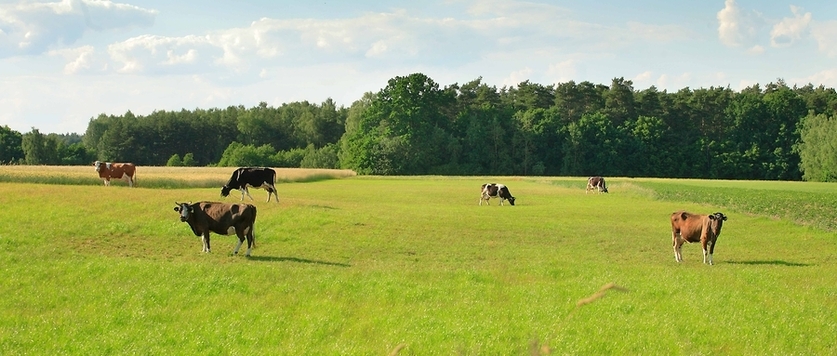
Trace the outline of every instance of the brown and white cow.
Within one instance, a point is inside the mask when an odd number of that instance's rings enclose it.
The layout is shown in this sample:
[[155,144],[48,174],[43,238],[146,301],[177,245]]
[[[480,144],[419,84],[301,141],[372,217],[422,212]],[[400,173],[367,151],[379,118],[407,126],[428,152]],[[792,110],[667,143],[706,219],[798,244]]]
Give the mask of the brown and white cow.
[[174,210],[180,213],[180,222],[187,222],[196,236],[202,236],[203,246],[203,252],[210,253],[210,232],[223,235],[237,234],[239,241],[232,253],[237,254],[246,237],[248,245],[246,256],[250,256],[251,250],[255,246],[254,225],[257,213],[256,207],[250,204],[229,204],[218,202],[211,202],[203,201],[195,203],[176,203]]
[[604,178],[600,176],[594,176],[589,178],[588,178],[586,190],[586,195],[591,190],[596,190],[600,193],[609,193]]
[[481,205],[484,200],[489,206],[490,204],[489,199],[493,197],[494,198],[499,198],[501,207],[504,201],[508,200],[511,205],[514,206],[516,198],[511,195],[508,189],[505,185],[501,184],[492,183],[488,183],[481,186],[481,195],[479,205]]
[[103,180],[105,186],[110,186],[110,179],[122,179],[127,181],[129,187],[133,187],[135,180],[136,166],[132,163],[115,163],[96,161],[94,163],[95,168],[99,175]]
[[672,238],[676,262],[682,262],[682,258],[681,249],[684,242],[694,243],[700,242],[703,249],[704,263],[713,264],[713,255],[718,236],[720,235],[723,222],[727,220],[727,216],[720,212],[709,215],[694,214],[684,211],[678,211],[671,214]]

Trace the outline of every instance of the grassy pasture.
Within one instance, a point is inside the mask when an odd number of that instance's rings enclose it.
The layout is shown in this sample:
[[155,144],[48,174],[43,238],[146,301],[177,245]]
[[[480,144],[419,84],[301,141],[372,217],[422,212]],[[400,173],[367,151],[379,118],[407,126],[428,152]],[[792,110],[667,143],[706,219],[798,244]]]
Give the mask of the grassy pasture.
[[[680,200],[672,194],[686,185],[701,189],[760,189],[765,199],[791,191],[833,194],[836,188],[769,182],[770,187],[754,188],[727,182],[623,179],[609,180],[610,194],[584,194],[584,178],[450,177],[352,177],[280,184],[280,204],[265,202],[266,191],[252,190],[258,209],[254,257],[230,256],[235,238],[212,235],[213,254],[201,254],[199,241],[172,209],[175,201],[220,200],[217,187],[159,189],[118,187],[0,183],[0,201],[5,208],[0,225],[0,354],[264,354],[385,355],[397,350],[399,355],[458,354],[473,355],[562,354],[837,354],[837,239],[833,232],[781,218],[749,212],[749,205],[703,204],[698,197]],[[721,210],[729,216],[716,249],[714,266],[703,265],[699,245],[685,245],[683,264],[674,263],[667,216],[678,208],[707,213]],[[505,182],[518,199],[516,207],[477,206],[479,184],[488,181]],[[188,180],[192,173],[172,169],[173,179]],[[225,201],[239,201],[234,194]]]

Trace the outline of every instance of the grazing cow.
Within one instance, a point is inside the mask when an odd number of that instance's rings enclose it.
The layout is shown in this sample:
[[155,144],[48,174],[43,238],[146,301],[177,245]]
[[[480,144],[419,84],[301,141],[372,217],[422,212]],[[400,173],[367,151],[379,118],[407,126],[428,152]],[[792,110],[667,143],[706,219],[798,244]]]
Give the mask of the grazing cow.
[[728,218],[723,213],[719,212],[709,215],[692,214],[685,211],[678,211],[671,215],[672,238],[676,262],[682,262],[682,258],[681,249],[684,242],[694,243],[695,242],[701,242],[703,250],[704,262],[713,265],[713,254],[717,239],[720,234],[723,223]]
[[596,190],[600,193],[608,193],[608,190],[606,186],[605,179],[599,176],[593,176],[588,179],[587,184],[586,191],[586,195],[591,190]]
[[267,201],[269,202],[272,195],[276,197],[277,204],[279,200],[275,186],[275,180],[276,174],[274,170],[270,168],[264,168],[248,167],[246,168],[239,168],[234,171],[227,184],[221,188],[221,195],[226,198],[232,189],[239,189],[242,193],[241,200],[243,200],[245,194],[252,200],[254,200],[249,192],[248,187],[261,188],[265,189],[269,192]]
[[489,206],[490,204],[489,199],[493,197],[494,198],[499,198],[501,207],[503,204],[504,200],[508,200],[511,205],[514,206],[516,198],[511,195],[507,187],[502,184],[489,183],[481,185],[481,196],[479,204],[480,206],[484,200]]
[[236,234],[240,240],[232,253],[237,254],[246,237],[248,245],[246,256],[251,256],[251,250],[255,245],[254,227],[257,211],[255,206],[248,204],[228,204],[217,202],[209,202],[203,201],[196,203],[176,203],[174,210],[180,213],[180,222],[187,222],[196,236],[202,236],[203,246],[203,252],[210,253],[210,232],[222,235]]
[[131,163],[115,163],[96,161],[94,163],[95,168],[99,175],[103,180],[105,186],[110,186],[110,179],[123,179],[127,181],[129,187],[133,187],[135,180],[136,166]]

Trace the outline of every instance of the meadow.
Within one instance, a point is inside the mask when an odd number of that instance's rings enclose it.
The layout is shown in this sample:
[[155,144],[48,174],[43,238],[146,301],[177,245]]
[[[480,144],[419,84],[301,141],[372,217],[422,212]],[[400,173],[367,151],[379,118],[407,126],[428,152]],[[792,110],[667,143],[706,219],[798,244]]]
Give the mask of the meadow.
[[[238,193],[222,199],[218,192],[232,169],[162,168],[160,177],[140,166],[137,188],[101,185],[91,167],[84,167],[94,182],[75,184],[73,178],[47,178],[2,166],[0,177],[0,275],[0,354],[239,354],[402,355],[674,354],[837,354],[837,236],[833,230],[836,185],[792,182],[754,182],[609,178],[610,194],[585,194],[583,177],[358,177],[341,171],[287,172],[279,187],[280,203],[268,202],[264,190],[251,190],[258,208],[254,256],[231,256],[235,237],[212,235],[212,254],[201,253],[201,243],[173,210],[174,202],[208,200],[238,202]],[[729,217],[719,238],[713,266],[703,265],[700,245],[685,245],[683,263],[674,263],[668,215],[679,208],[701,213],[722,211]],[[478,206],[478,186],[488,181],[506,183],[517,200],[516,206]],[[72,176],[67,167],[49,167],[55,176]],[[199,175],[203,185],[188,183]]]

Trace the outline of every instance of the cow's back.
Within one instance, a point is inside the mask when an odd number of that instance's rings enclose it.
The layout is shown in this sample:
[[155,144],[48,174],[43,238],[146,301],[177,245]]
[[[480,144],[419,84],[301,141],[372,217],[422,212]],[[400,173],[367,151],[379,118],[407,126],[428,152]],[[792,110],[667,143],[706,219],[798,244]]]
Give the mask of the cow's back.
[[210,231],[220,234],[227,234],[229,226],[233,226],[238,227],[252,224],[255,220],[256,216],[256,207],[249,204],[230,204],[218,202],[199,202],[196,210],[202,211],[205,218],[205,224]]
[[678,211],[671,214],[671,222],[672,232],[680,235],[685,240],[691,242],[700,241],[702,234],[710,229],[710,221],[707,215],[699,214],[694,214],[684,211]]

